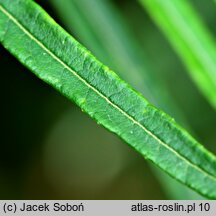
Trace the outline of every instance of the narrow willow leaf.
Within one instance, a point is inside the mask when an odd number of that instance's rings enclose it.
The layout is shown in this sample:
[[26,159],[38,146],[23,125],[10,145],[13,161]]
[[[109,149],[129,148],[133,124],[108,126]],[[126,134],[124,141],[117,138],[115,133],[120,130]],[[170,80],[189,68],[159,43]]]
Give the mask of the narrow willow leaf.
[[43,80],[51,85],[79,106],[100,124],[118,135],[132,147],[146,158],[152,161],[165,171],[178,180],[192,188],[207,197],[212,198],[216,198],[216,158],[194,139],[183,129],[178,126],[173,119],[164,113],[158,110],[150,104],[139,94],[132,89],[113,72],[101,63],[94,57],[81,45],[52,20],[46,12],[33,2],[29,0],[0,0],[0,40],[4,46],[36,75]]
[[[189,127],[180,111],[171,97],[168,90],[162,81],[160,76],[155,77],[153,63],[148,59],[144,49],[139,44],[130,29],[126,24],[123,16],[114,4],[108,0],[66,0],[62,1],[56,0],[48,0],[55,10],[63,23],[69,31],[74,33],[97,57],[114,69],[123,78],[143,94],[152,103],[173,116],[183,125]],[[154,173],[164,189],[164,192],[169,195],[172,199],[199,199],[202,197],[185,186],[174,180],[169,176],[164,173],[155,166],[151,166]]]
[[193,9],[188,1],[184,0],[163,1],[157,0],[139,0],[154,20],[162,30],[173,46],[176,51],[179,55],[188,69],[188,71],[195,82],[202,92],[212,105],[216,109],[216,70],[215,72],[216,64],[216,49],[215,42],[210,34],[203,24],[198,15]]

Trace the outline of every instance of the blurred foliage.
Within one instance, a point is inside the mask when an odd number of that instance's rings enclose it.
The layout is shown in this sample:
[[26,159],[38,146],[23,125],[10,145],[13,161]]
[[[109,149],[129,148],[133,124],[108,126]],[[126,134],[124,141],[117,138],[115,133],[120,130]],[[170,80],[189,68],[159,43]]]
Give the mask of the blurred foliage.
[[[1,86],[3,111],[1,136],[3,137],[1,144],[0,181],[1,199],[162,199],[199,198],[181,185],[176,183],[170,183],[170,178],[154,170],[137,154],[116,137],[99,126],[69,102],[51,88],[36,78],[2,48],[0,46],[0,62],[3,73]],[[136,1],[124,0],[103,0],[108,6],[103,8],[105,14],[99,14],[98,8],[103,7],[100,0],[65,0],[59,1],[55,0],[43,1],[36,1],[47,10],[53,18],[86,46],[101,60],[115,70],[135,88],[142,92],[152,103],[166,111],[183,124],[187,124],[194,135],[212,151],[216,153],[215,140],[215,130],[216,114],[196,88],[188,76],[182,63],[176,55],[165,38]],[[192,0],[192,5],[197,10],[209,29],[216,34],[214,24],[216,7],[212,6],[213,3],[200,0]],[[108,52],[110,47],[114,47],[116,51],[112,55]],[[139,61],[134,61],[134,55],[139,56]],[[94,26],[90,19],[98,23]],[[115,15],[111,14],[109,10],[114,11]],[[110,31],[106,32],[107,24]],[[184,194],[178,193],[184,190]],[[95,3],[97,7],[92,8]]]
[[187,70],[201,92],[208,100],[211,105],[216,109],[216,75],[215,71],[216,65],[216,47],[215,42],[211,34],[203,23],[199,16],[188,1],[184,0],[167,1],[153,0],[140,0],[140,2],[144,8],[148,11],[153,20],[164,33],[178,55],[183,62]]

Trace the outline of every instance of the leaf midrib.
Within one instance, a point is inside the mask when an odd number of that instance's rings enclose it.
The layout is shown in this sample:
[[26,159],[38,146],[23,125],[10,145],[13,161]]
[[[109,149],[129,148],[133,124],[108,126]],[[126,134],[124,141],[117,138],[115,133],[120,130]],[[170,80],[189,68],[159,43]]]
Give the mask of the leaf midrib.
[[174,149],[164,142],[149,130],[135,119],[114,103],[97,89],[89,83],[72,69],[64,62],[57,56],[51,51],[41,42],[27,29],[19,22],[13,14],[8,11],[1,5],[0,6],[0,10],[16,25],[31,39],[37,44],[53,58],[69,71],[82,82],[88,87],[91,89],[102,98],[109,104],[121,113],[135,124],[137,125],[153,138],[160,144],[172,152],[178,157],[185,161],[188,164],[202,173],[203,173],[211,178],[215,181],[216,181],[216,177],[202,168],[199,167],[194,164],[186,158],[179,153]]

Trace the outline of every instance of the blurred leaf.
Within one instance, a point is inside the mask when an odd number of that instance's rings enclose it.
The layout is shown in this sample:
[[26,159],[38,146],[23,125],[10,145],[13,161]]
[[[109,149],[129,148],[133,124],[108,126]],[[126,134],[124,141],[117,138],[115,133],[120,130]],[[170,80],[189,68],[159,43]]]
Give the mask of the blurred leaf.
[[139,0],[159,27],[163,31],[170,42],[183,61],[189,72],[191,76],[201,91],[206,97],[214,108],[216,108],[216,74],[215,70],[216,66],[216,49],[215,42],[202,22],[199,17],[188,2],[184,0],[163,1],[157,0]]
[[100,124],[117,134],[131,146],[148,159],[152,161],[165,171],[183,183],[194,189],[198,192],[210,198],[216,198],[216,160],[214,156],[206,150],[185,131],[176,124],[169,116],[153,107],[139,94],[134,91],[113,72],[99,62],[81,45],[52,20],[45,11],[44,11],[32,1],[17,0],[12,2],[8,0],[0,0],[0,40],[6,48],[34,73],[40,78],[51,85],[60,92],[78,105]]

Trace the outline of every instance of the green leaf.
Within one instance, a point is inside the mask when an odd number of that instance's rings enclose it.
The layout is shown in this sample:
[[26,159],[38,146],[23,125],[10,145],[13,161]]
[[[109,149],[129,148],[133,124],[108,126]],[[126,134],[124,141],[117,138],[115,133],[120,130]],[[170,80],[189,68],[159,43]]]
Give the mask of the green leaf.
[[188,71],[195,82],[203,94],[209,101],[214,108],[216,108],[216,70],[215,72],[216,64],[216,47],[215,42],[211,35],[205,27],[202,22],[197,13],[193,9],[188,1],[184,0],[163,1],[159,0],[139,0],[148,12],[155,22],[164,33],[188,69]]
[[[155,73],[153,65],[154,65],[148,58],[144,48],[139,44],[137,38],[134,37],[133,33],[125,21],[120,11],[110,0],[66,0],[62,1],[56,0],[49,0],[49,2],[59,17],[61,21],[71,33],[73,32],[81,41],[83,43],[101,60],[110,66],[118,74],[138,90],[152,103],[176,118],[182,125],[189,127],[180,111],[174,102],[168,90],[162,81],[163,73],[157,73],[157,76],[153,76]],[[202,198],[197,193],[193,193],[189,188],[176,181],[164,173],[155,166],[151,166],[153,172],[163,187],[166,194],[173,199],[193,199]]]
[[59,91],[68,98],[73,101],[100,124],[118,135],[132,147],[146,158],[152,161],[165,171],[178,180],[192,188],[207,197],[216,199],[216,158],[194,139],[183,129],[178,126],[173,119],[147,102],[141,95],[133,90],[129,85],[124,82],[113,72],[101,63],[94,57],[88,51],[51,19],[47,13],[32,1],[28,0],[0,0],[0,40],[4,46],[36,75]]

